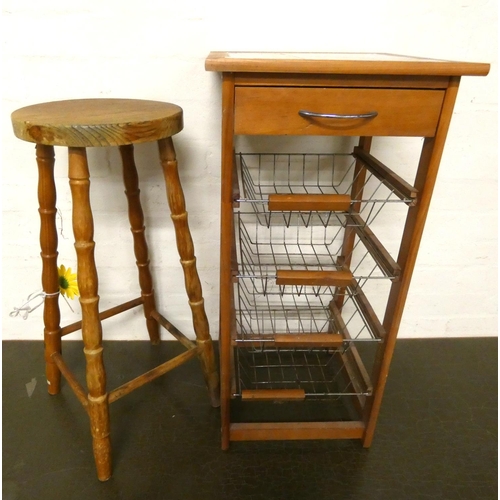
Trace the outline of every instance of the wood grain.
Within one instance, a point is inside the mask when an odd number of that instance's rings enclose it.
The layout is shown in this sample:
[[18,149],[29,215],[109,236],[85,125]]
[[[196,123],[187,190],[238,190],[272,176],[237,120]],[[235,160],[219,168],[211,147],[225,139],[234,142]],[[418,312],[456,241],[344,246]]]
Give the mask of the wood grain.
[[[434,136],[444,96],[443,90],[371,89],[304,88],[274,87],[237,87],[235,91],[236,106],[235,111],[235,135],[320,135],[363,136]],[[343,114],[352,115],[373,112],[379,113],[375,118],[343,119],[315,118],[306,118],[297,114],[301,109],[318,113]]]
[[447,88],[449,80],[449,76],[428,76],[424,75],[420,76],[410,75],[362,75],[340,74],[336,75],[328,74],[310,74],[290,73],[286,74],[276,73],[237,73],[235,76],[235,84],[238,86],[271,86],[314,87],[340,87],[353,88],[357,87],[366,88],[389,88],[432,89]]
[[233,313],[233,295],[232,253],[234,246],[233,217],[234,135],[234,76],[230,74],[224,74],[222,84],[221,165],[221,176],[224,180],[221,187],[221,214],[220,229],[221,233],[220,266],[220,305],[219,309],[220,329],[219,339],[221,386],[221,447],[225,450],[229,448],[230,402],[231,394],[232,366],[231,333]]
[[327,74],[370,75],[457,76],[461,75],[484,76],[488,74],[491,65],[484,63],[478,63],[429,59],[402,55],[369,53],[309,53],[277,52],[232,52],[212,51],[205,60],[205,69],[209,71],[255,73],[253,72]]
[[268,209],[271,211],[337,211],[344,212],[350,209],[351,199],[349,195],[327,194],[270,194],[268,198]]
[[[353,175],[354,181],[351,188],[351,198],[353,201],[351,209],[351,213],[359,213],[367,174],[367,170],[362,161],[356,159]],[[351,264],[356,235],[355,228],[347,224],[344,232],[344,236],[342,246],[342,250],[339,262],[342,261],[342,268],[348,270]],[[361,136],[358,145],[360,149],[369,152],[371,148],[372,141],[372,137]],[[335,299],[336,306],[341,310],[345,299],[345,288],[341,288]]]
[[352,283],[353,277],[351,271],[309,271],[287,270],[278,270],[276,274],[276,284],[280,285],[315,286],[347,286]]
[[373,232],[362,218],[357,214],[350,214],[346,216],[346,220],[349,226],[354,229],[356,233],[380,268],[383,270],[386,275],[393,278],[397,278],[401,271],[400,267]]
[[337,348],[342,346],[343,342],[342,335],[331,333],[308,333],[304,334],[278,334],[274,335],[274,344],[276,347],[293,348],[299,348],[303,347],[312,348]]
[[55,352],[52,356],[53,361],[57,366],[80,402],[87,412],[88,410],[88,402],[87,395],[83,387],[68,367],[64,361],[60,353]]
[[450,86],[447,90],[439,125],[436,136],[425,140],[422,149],[414,185],[419,192],[419,202],[416,206],[409,208],[397,261],[401,268],[401,278],[396,282],[392,283],[383,323],[388,335],[378,350],[374,365],[372,379],[374,386],[373,396],[367,400],[367,408],[369,412],[369,417],[365,434],[363,438],[363,446],[369,447],[372,442],[384,392],[385,387],[408,292],[425,224],[450,123],[460,83],[460,77],[452,78]]
[[386,331],[377,316],[367,297],[360,286],[354,281],[353,281],[350,287],[351,293],[371,332],[376,339],[384,339],[386,335]]
[[108,480],[111,475],[111,456],[110,425],[108,403],[108,395],[106,391],[106,376],[103,359],[102,330],[99,313],[98,279],[94,256],[93,223],[90,201],[90,184],[87,157],[85,148],[78,148],[70,147],[69,152],[69,175],[73,206],[72,222],[77,256],[77,276],[82,314],[82,332],[86,365],[86,377],[88,393],[88,409],[93,440],[93,446],[98,478],[102,481]]
[[57,251],[58,241],[56,223],[56,189],[54,177],[54,150],[52,146],[36,145],[36,157],[39,175],[38,188],[39,211],[41,224],[40,235],[40,240],[42,264],[42,284],[43,290],[47,295],[44,301],[44,343],[46,374],[49,394],[58,394],[60,389],[61,374],[52,356],[55,353],[61,353],[61,336],[59,300],[59,281],[57,265],[58,252]]
[[144,215],[141,204],[140,197],[139,180],[134,157],[134,145],[119,146],[123,168],[123,178],[125,186],[125,192],[128,203],[128,213],[134,244],[134,250],[138,271],[139,281],[143,303],[144,314],[150,339],[153,344],[159,344],[160,340],[159,325],[152,316],[152,312],[156,310],[155,297],[152,278],[149,266],[150,264],[148,253],[148,247],[145,235]]
[[[114,307],[110,308],[99,313],[99,318],[101,321],[109,318],[143,304],[143,299],[140,297],[127,302],[126,302]],[[61,336],[67,335],[81,329],[82,327],[82,321],[78,321],[65,326],[61,330]]]
[[276,423],[272,422],[260,423],[232,423],[230,426],[230,437],[232,441],[250,441],[273,440],[299,440],[322,439],[359,439],[363,434],[365,426],[363,422],[357,421],[348,421],[344,422],[282,422]]
[[203,299],[201,284],[197,270],[193,243],[188,223],[188,214],[186,210],[184,195],[178,172],[177,160],[172,139],[169,137],[158,141],[159,152],[165,180],[168,202],[175,230],[176,242],[181,264],[184,272],[185,286],[189,303],[192,313],[194,329],[200,351],[199,357],[204,377],[208,388],[212,406],[216,407],[220,406],[220,394],[219,377],[215,362],[215,356]]
[[408,199],[412,201],[408,204],[415,204],[418,194],[418,190],[411,185],[395,172],[372,155],[359,147],[355,147],[353,153],[354,157],[362,161],[367,169],[385,185],[390,189],[394,191],[396,195],[402,199]]
[[83,147],[117,146],[135,143],[149,142],[174,135],[183,129],[183,116],[182,109],[174,104],[155,101],[128,99],[78,99],[51,102],[32,105],[14,111],[11,116],[14,133],[20,139],[38,144]]
[[261,390],[242,390],[241,397],[243,401],[290,401],[305,400],[305,391],[302,389],[263,389]]
[[138,388],[179,366],[194,357],[199,353],[199,347],[195,347],[169,360],[124,384],[110,392],[109,398],[109,402],[112,403],[123,397]]

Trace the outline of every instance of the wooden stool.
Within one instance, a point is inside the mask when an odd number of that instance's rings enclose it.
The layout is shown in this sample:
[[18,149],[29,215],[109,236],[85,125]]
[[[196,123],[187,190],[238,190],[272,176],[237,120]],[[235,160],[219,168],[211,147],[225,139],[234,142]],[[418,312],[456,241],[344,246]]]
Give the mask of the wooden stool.
[[[44,331],[46,370],[49,394],[57,394],[60,390],[60,376],[64,376],[89,415],[98,478],[103,481],[111,477],[111,458],[109,404],[197,355],[200,359],[212,406],[219,406],[219,382],[194,251],[172,137],[183,129],[183,113],[181,108],[173,104],[153,101],[120,99],[84,99],[44,103],[22,108],[12,114],[14,133],[19,138],[36,144],[36,156],[39,172],[38,194],[41,229],[42,285],[46,295],[44,305]],[[98,279],[94,257],[93,220],[90,202],[90,184],[86,147],[118,146],[123,164],[123,173],[142,297],[99,313]],[[133,151],[134,144],[157,141],[166,184],[167,196],[174,225],[178,250],[184,273],[186,290],[192,312],[196,343],[192,342],[157,311],[145,237],[144,218],[139,196],[139,186]],[[143,306],[149,336],[153,344],[160,343],[159,324],[167,329],[188,351],[108,393],[103,356],[101,321],[139,305]],[[69,150],[69,180],[73,202],[72,219],[77,259],[77,276],[83,321],[61,328],[58,295],[59,288],[57,258],[56,193],[54,178],[54,146],[66,146]],[[61,348],[61,337],[82,329],[86,367],[87,394],[63,360]]]

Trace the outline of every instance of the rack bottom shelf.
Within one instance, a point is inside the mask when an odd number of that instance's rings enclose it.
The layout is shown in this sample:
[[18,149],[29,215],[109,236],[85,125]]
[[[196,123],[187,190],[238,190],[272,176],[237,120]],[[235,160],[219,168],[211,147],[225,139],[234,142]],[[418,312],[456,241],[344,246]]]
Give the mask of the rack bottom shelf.
[[[230,407],[229,441],[345,439],[363,439],[365,432],[364,407],[372,391],[371,385],[363,384],[361,373],[356,371],[355,357],[361,355],[353,345],[346,349],[285,349],[269,347],[253,348],[234,348],[235,369]],[[370,343],[361,349],[361,354],[371,353],[374,346]]]
[[365,428],[364,423],[360,421],[351,421],[349,422],[294,422],[272,423],[236,423],[230,424],[230,441],[252,441],[275,440],[301,440],[324,439],[362,439]]
[[246,401],[238,398],[231,400],[230,408],[231,422],[236,423],[283,423],[287,424],[291,422],[304,424],[314,422],[322,423],[331,422],[351,422],[361,420],[359,409],[354,398],[343,397],[338,399],[320,400],[282,401]]

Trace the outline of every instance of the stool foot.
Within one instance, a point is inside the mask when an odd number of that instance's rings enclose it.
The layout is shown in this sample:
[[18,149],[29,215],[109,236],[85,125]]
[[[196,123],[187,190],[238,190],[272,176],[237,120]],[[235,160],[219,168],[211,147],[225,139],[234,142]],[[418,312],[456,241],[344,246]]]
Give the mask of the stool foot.
[[59,370],[55,364],[51,362],[46,362],[46,372],[47,390],[50,395],[55,395],[59,394],[61,386],[61,374]]
[[199,358],[201,365],[202,371],[207,387],[211,404],[215,408],[220,407],[220,391],[219,376],[216,367],[213,345],[212,340],[210,339],[204,341],[198,340],[197,344],[200,348],[200,353]]
[[89,396],[89,414],[91,426],[91,432],[93,440],[93,450],[97,474],[99,481],[107,481],[112,476],[111,455],[111,444],[109,432],[109,408],[107,394],[103,397],[99,398],[93,398]]
[[146,324],[151,343],[153,345],[159,345],[161,342],[159,331],[159,326],[157,322],[151,318],[147,318],[146,320]]
[[134,146],[132,144],[119,147],[123,168],[123,177],[125,188],[125,193],[127,198],[129,219],[134,242],[134,249],[139,276],[139,281],[142,293],[144,312],[148,331],[151,342],[156,345],[160,343],[160,326],[155,320],[151,318],[151,313],[156,309],[152,278],[149,267],[148,248],[145,233],[144,217],[140,199],[140,192],[138,175],[134,157]]
[[93,450],[96,467],[97,476],[100,481],[104,482],[110,479],[112,474],[111,451],[111,442],[109,436],[107,438],[99,439],[93,437]]

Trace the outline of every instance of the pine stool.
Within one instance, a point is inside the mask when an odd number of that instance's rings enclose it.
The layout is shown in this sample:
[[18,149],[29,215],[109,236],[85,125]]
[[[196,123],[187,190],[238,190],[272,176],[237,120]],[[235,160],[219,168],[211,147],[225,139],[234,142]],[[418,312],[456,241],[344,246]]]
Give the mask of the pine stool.
[[[45,293],[44,312],[45,360],[49,394],[58,394],[62,374],[89,415],[98,478],[103,482],[111,477],[111,457],[109,404],[198,355],[213,407],[219,405],[219,382],[194,251],[172,137],[183,129],[183,113],[181,108],[173,104],[153,101],[125,99],[84,99],[51,102],[20,108],[12,114],[14,133],[19,138],[36,144],[36,156],[39,172],[38,194],[41,229],[42,284]],[[123,173],[141,292],[141,297],[99,313],[98,278],[94,257],[93,220],[90,202],[90,183],[86,147],[118,146],[123,164]],[[149,264],[143,214],[139,196],[139,183],[134,157],[134,144],[157,141],[166,184],[167,196],[174,225],[178,250],[183,269],[187,294],[192,312],[196,343],[189,339],[157,311]],[[159,326],[165,327],[188,351],[107,393],[103,354],[101,321],[139,305],[143,306],[149,336],[153,345],[160,342]],[[72,220],[77,258],[77,275],[82,313],[82,321],[61,328],[58,300],[57,234],[56,225],[56,190],[54,178],[54,146],[64,146],[69,148],[69,181],[72,198]],[[82,387],[63,360],[61,346],[62,336],[82,329],[86,367],[87,392]]]

